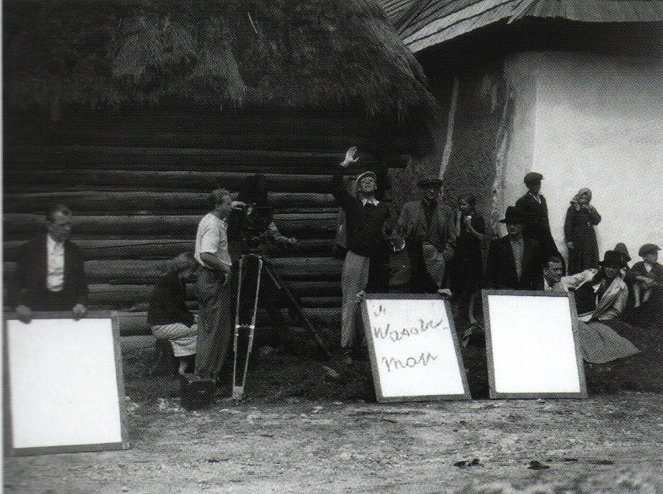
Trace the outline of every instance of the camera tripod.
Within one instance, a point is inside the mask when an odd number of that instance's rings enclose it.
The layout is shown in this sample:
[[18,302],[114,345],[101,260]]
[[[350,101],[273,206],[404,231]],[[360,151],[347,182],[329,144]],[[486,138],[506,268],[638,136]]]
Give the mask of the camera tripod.
[[233,372],[233,399],[239,400],[243,398],[248,368],[249,358],[252,350],[262,275],[263,271],[270,279],[277,291],[283,293],[289,306],[303,323],[304,327],[327,359],[331,357],[329,351],[302,310],[297,300],[275,271],[267,259],[257,254],[249,254],[241,257],[239,264],[239,275],[237,291],[234,340],[233,347],[234,351]]

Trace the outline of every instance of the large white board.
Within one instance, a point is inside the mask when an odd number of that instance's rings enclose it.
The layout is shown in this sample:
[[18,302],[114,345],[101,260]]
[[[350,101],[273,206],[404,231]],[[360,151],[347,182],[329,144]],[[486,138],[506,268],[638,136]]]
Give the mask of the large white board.
[[449,313],[448,302],[438,296],[370,294],[363,302],[364,327],[369,347],[377,400],[382,402],[391,401],[417,401],[437,399],[469,399],[469,393],[457,339]]
[[10,439],[9,447],[13,454],[37,454],[41,453],[126,448],[124,425],[124,398],[118,330],[111,317],[90,317],[77,321],[67,318],[34,319],[27,325],[15,319],[7,319],[5,329],[5,380]]
[[576,340],[576,315],[572,296],[566,293],[502,291],[483,290],[483,294],[486,329],[486,344],[491,398],[579,397],[586,397],[586,391],[582,359]]

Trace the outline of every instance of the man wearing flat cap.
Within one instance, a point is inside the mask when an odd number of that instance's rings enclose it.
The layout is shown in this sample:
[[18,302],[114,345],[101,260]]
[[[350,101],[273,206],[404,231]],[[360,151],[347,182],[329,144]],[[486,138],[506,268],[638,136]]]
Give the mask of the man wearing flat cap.
[[627,281],[632,283],[634,294],[635,307],[645,304],[653,304],[657,305],[658,310],[663,311],[663,266],[658,263],[658,252],[660,249],[656,244],[647,243],[640,247],[638,254],[643,260],[634,264],[627,274]]
[[382,233],[383,225],[390,215],[388,207],[377,199],[375,195],[377,190],[376,175],[372,170],[361,173],[356,179],[357,198],[349,194],[342,178],[342,174],[350,165],[359,161],[357,147],[352,147],[346,152],[346,156],[334,176],[334,195],[346,214],[347,250],[343,266],[341,285],[342,289],[342,314],[341,345],[345,355],[346,363],[352,363],[352,355],[358,350],[361,339],[361,333],[358,329],[357,319],[359,315],[359,294],[365,291],[369,282],[369,270],[373,291],[386,291],[388,287],[387,254],[387,245]]
[[505,218],[499,222],[506,224],[508,235],[491,242],[488,254],[486,279],[488,288],[501,289],[539,290],[544,289],[542,266],[542,258],[539,244],[534,240],[523,236],[523,230],[527,219],[518,206],[509,206],[506,211]]
[[442,180],[435,177],[419,180],[418,185],[423,191],[423,199],[419,201],[412,201],[405,204],[399,216],[398,223],[404,230],[408,239],[421,243],[426,269],[438,288],[443,288],[448,262],[453,258],[456,238],[453,210],[441,200],[441,192]]
[[526,220],[523,231],[524,236],[536,240],[539,244],[544,256],[559,255],[559,252],[557,248],[550,229],[547,205],[545,197],[540,193],[543,176],[537,172],[528,172],[524,178],[524,182],[528,189],[527,193],[517,200],[516,204],[520,209]]

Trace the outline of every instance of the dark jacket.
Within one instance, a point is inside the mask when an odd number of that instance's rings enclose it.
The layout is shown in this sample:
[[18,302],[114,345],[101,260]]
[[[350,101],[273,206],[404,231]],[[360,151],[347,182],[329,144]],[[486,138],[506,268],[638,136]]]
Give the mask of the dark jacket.
[[522,290],[543,290],[542,256],[539,244],[534,240],[524,237],[524,244],[521,280],[517,279],[515,264],[511,243],[508,236],[492,241],[489,248],[487,264],[487,288]]
[[527,222],[523,231],[524,236],[536,240],[539,244],[543,254],[546,256],[559,253],[551,233],[548,214],[547,203],[544,196],[540,195],[541,202],[539,203],[529,192],[517,200],[516,205],[522,212],[527,219]]
[[[12,306],[25,305],[34,310],[61,310],[62,307],[49,307],[43,306],[44,294],[48,292],[46,287],[47,277],[47,241],[46,234],[42,234],[21,246],[11,292],[11,300]],[[87,304],[87,297],[88,291],[84,268],[84,257],[80,248],[70,241],[64,241],[64,287],[58,296],[69,310],[76,304]]]
[[161,278],[155,285],[152,292],[149,306],[147,322],[150,326],[159,325],[164,325],[176,323],[181,323],[190,326],[194,324],[194,315],[186,308],[186,284],[181,280],[176,272],[172,271]]

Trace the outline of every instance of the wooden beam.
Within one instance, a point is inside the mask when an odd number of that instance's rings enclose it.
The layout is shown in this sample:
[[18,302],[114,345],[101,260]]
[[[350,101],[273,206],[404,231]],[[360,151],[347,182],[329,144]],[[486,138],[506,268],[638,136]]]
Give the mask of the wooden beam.
[[[65,165],[69,168],[129,168],[144,169],[168,167],[202,167],[211,166],[217,169],[228,168],[239,171],[243,168],[268,167],[283,169],[302,167],[312,170],[317,169],[334,169],[343,158],[344,150],[335,152],[325,152],[262,150],[237,150],[171,147],[128,147],[65,145],[60,146],[14,145],[5,148],[5,163],[27,165],[34,167],[55,168]],[[380,162],[365,159],[362,164],[367,167],[381,167]]]
[[[197,226],[205,211],[197,215],[181,215],[165,216],[148,215],[126,216],[83,216],[79,215],[73,217],[73,234],[99,234],[108,235],[112,234],[133,235],[168,234],[178,238],[186,237],[195,238]],[[329,237],[335,234],[337,219],[337,213],[332,212],[318,213],[311,213],[306,214],[298,213],[274,214],[274,221],[283,234],[304,238],[312,238]],[[25,236],[43,231],[45,224],[45,216],[39,215],[16,213],[3,214],[5,236],[12,240],[12,235],[21,234]]]
[[[3,195],[3,213],[23,213],[46,212],[53,204],[62,203],[66,204],[74,211],[97,212],[105,211],[116,212],[152,212],[161,213],[165,211],[171,214],[181,213],[185,211],[203,211],[208,205],[208,192],[198,192],[102,191],[83,191],[79,192],[57,191],[55,192],[27,193],[7,193]],[[310,193],[288,193],[278,192],[268,194],[268,202],[271,207],[290,210],[295,209],[332,208],[337,207],[334,197],[330,194]]]
[[[5,163],[4,172],[4,193],[49,192],[108,190],[172,191],[176,184],[178,190],[191,192],[199,191],[208,193],[215,188],[223,187],[232,191],[239,190],[243,187],[251,173],[222,171],[153,170],[93,169],[88,168],[72,169],[65,168],[46,170],[36,170],[23,167],[12,167],[10,163]],[[266,190],[277,192],[289,192],[328,193],[332,191],[331,175],[311,174],[309,169],[309,174],[276,174],[264,173]]]
[[[118,312],[118,317],[120,332],[121,336],[150,335],[151,331],[147,323],[147,312],[123,312]],[[304,308],[303,311],[307,318],[312,322],[314,326],[322,325],[337,328],[340,323],[341,317],[341,312],[340,308]],[[263,327],[270,322],[263,311],[259,311],[259,318],[258,323],[259,327]]]
[[[116,259],[141,259],[145,260],[171,258],[183,252],[194,250],[194,240],[166,239],[119,239],[115,240],[83,239],[76,239],[75,242],[83,251],[87,260]],[[286,248],[284,253],[295,256],[324,257],[331,253],[333,245],[333,239],[301,239],[294,245]],[[16,261],[20,250],[25,240],[14,240],[3,242],[3,257],[5,261]],[[276,252],[273,256],[278,257]]]
[[[89,283],[122,284],[151,284],[155,282],[169,270],[169,263],[165,260],[97,260],[85,262],[85,271]],[[342,262],[332,258],[320,257],[322,258],[278,258],[269,260],[284,280],[292,279],[311,280],[339,280],[341,274]],[[16,267],[14,262],[3,262],[3,268],[5,279],[10,279],[14,272]]]

